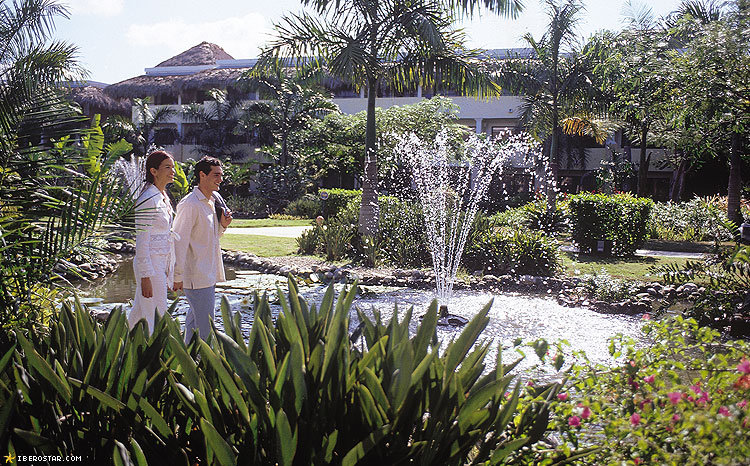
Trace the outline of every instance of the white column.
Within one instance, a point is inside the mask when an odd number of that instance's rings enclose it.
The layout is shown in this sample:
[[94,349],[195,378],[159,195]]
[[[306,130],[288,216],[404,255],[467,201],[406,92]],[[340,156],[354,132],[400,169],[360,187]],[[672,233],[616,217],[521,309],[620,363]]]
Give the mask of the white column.
[[362,88],[361,86],[360,93],[360,98],[365,98],[365,90],[364,85]]
[[417,92],[417,97],[420,98],[422,97],[422,86],[420,85],[418,85]]
[[481,118],[477,118],[475,119],[476,125],[476,134],[482,134],[482,123],[483,119]]
[[260,100],[260,95],[259,90],[256,90],[255,93],[255,100]]

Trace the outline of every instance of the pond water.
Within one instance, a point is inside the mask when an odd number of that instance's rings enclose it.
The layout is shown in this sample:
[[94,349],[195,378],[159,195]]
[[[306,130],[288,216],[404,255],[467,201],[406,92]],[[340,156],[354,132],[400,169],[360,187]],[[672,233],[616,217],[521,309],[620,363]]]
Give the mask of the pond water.
[[[608,352],[608,339],[618,334],[629,336],[642,343],[646,343],[640,330],[641,319],[629,316],[600,314],[587,309],[560,306],[552,296],[511,293],[493,294],[483,292],[457,291],[450,307],[451,313],[470,319],[491,300],[492,304],[489,314],[490,321],[481,338],[491,341],[491,350],[486,361],[495,361],[498,346],[504,347],[503,360],[509,363],[519,356],[512,346],[517,337],[527,342],[542,338],[550,342],[567,341],[563,352],[570,356],[575,352],[584,351],[592,362],[607,364],[612,362]],[[222,295],[227,297],[234,312],[241,312],[244,331],[248,334],[253,319],[252,304],[254,292],[268,292],[274,314],[279,312],[277,286],[285,291],[287,281],[285,277],[263,274],[253,271],[235,269],[227,267],[227,281],[217,285],[217,304]],[[403,317],[407,309],[413,305],[412,331],[416,331],[419,316],[424,313],[434,298],[434,292],[394,287],[361,287],[361,292],[354,302],[351,318],[353,327],[357,325],[356,308],[371,316],[376,308],[387,320],[397,305],[399,317]],[[132,261],[123,262],[115,274],[105,279],[79,287],[90,306],[97,308],[111,308],[120,304],[129,308],[135,289]],[[318,284],[308,285],[300,284],[300,293],[310,304],[319,303],[328,286]],[[551,370],[533,368],[538,361],[532,349],[524,348],[527,357],[518,368],[542,375]],[[438,338],[445,343],[458,335],[460,329],[439,326]],[[173,316],[183,323],[187,305],[184,296],[170,295],[179,301]],[[217,310],[217,327],[221,328],[221,315]],[[337,294],[343,289],[343,285],[336,285]]]

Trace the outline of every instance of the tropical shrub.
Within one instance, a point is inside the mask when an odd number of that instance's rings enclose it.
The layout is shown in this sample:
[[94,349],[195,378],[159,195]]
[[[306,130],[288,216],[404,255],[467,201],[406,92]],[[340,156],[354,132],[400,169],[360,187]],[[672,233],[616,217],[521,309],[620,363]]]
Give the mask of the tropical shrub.
[[379,228],[377,236],[377,243],[382,253],[382,259],[387,263],[397,266],[420,266],[430,263],[430,257],[425,230],[422,210],[419,203],[401,200],[391,196],[381,196],[379,200]]
[[314,195],[305,195],[291,202],[284,210],[284,214],[300,218],[305,218],[310,219],[315,218],[322,213],[322,207],[321,202]]
[[689,282],[705,284],[706,292],[700,294],[693,304],[685,310],[685,315],[696,319],[700,325],[710,326],[724,330],[728,328],[730,333],[741,336],[750,335],[750,326],[747,322],[750,318],[750,246],[738,246],[732,255],[717,262],[713,256],[702,262],[696,261],[689,261],[682,267],[673,264],[655,268],[654,272],[662,277],[667,284],[683,284]]
[[268,217],[269,213],[269,207],[264,197],[258,195],[240,196],[231,195],[225,199],[225,200],[229,209],[232,210],[234,216],[237,217],[262,218]]
[[495,226],[507,226],[513,228],[528,228],[545,232],[550,233],[566,231],[569,223],[568,206],[567,200],[563,198],[559,199],[556,203],[554,212],[549,213],[546,203],[546,198],[540,197],[520,206],[508,209],[502,212],[496,213],[491,216],[492,221]]
[[560,398],[569,398],[567,403],[557,405],[554,409],[569,445],[598,444],[602,448],[579,463],[595,465],[640,465],[653,464],[697,466],[709,464],[742,465],[750,458],[750,410],[747,405],[750,394],[750,344],[745,341],[727,341],[715,330],[698,326],[694,320],[673,317],[661,322],[649,322],[644,327],[645,336],[651,343],[646,346],[622,335],[610,341],[610,353],[618,361],[615,367],[594,367],[582,364],[573,367],[570,372],[574,382],[570,393],[562,393]]
[[626,256],[633,255],[635,251],[645,240],[648,234],[648,221],[653,201],[647,198],[637,198],[628,194],[609,195],[585,193],[570,197],[569,207],[573,240],[576,242],[582,252],[587,253],[595,249],[596,242],[603,240],[612,242],[612,255],[619,256]]
[[0,356],[0,442],[9,454],[40,455],[85,455],[86,463],[145,464],[166,459],[172,464],[276,464],[283,465],[333,464],[348,465],[417,463],[451,465],[502,463],[542,441],[550,419],[550,405],[559,392],[559,384],[526,388],[509,373],[519,361],[504,366],[499,356],[494,363],[485,361],[491,343],[477,340],[489,321],[487,304],[454,340],[442,345],[437,340],[437,301],[433,302],[412,335],[410,331],[412,310],[384,321],[377,312],[373,319],[359,312],[359,334],[349,336],[350,307],[357,292],[356,286],[335,297],[331,285],[317,307],[299,297],[297,284],[290,278],[288,296],[280,295],[282,310],[274,320],[266,296],[255,296],[253,326],[245,334],[240,313],[232,313],[225,298],[220,306],[225,333],[212,331],[206,342],[196,337],[186,347],[177,322],[168,314],[156,322],[152,336],[146,336],[143,321],[130,332],[124,312],[116,308],[103,325],[95,322],[80,302],[65,302],[58,317],[51,318],[49,332],[31,340],[18,333],[15,345]]
[[726,206],[722,206],[719,198],[695,198],[689,201],[681,203],[665,202],[659,202],[655,203],[651,213],[649,224],[651,238],[663,240],[692,241],[732,241],[734,232],[728,225],[726,213]]
[[322,189],[319,191],[324,191],[328,193],[328,198],[324,202],[324,209],[326,218],[338,217],[342,211],[347,208],[353,203],[357,205],[361,204],[361,190],[351,190],[336,188],[330,189]]
[[273,166],[260,170],[256,180],[258,185],[256,190],[257,194],[264,198],[271,212],[274,213],[281,211],[293,200],[302,196],[309,186],[309,180],[305,179],[298,169],[292,166],[283,167],[281,166]]
[[490,218],[480,217],[474,224],[464,257],[464,265],[471,270],[479,270],[496,275],[507,274],[545,276],[553,276],[561,266],[557,242],[540,231],[502,227],[495,227]]

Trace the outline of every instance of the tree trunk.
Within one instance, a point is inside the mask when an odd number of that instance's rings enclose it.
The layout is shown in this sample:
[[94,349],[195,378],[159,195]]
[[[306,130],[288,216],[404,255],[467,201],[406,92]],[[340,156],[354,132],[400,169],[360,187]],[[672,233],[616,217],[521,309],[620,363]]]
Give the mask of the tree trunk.
[[281,162],[283,167],[286,167],[288,162],[288,150],[287,146],[288,136],[285,134],[282,138],[282,145]]
[[376,135],[375,108],[375,102],[377,90],[377,80],[372,78],[368,80],[368,96],[366,126],[366,137],[365,154],[363,166],[362,201],[359,217],[359,230],[360,234],[368,236],[373,236],[377,234],[378,226],[378,210],[377,172]]
[[649,160],[646,155],[647,141],[648,125],[644,122],[641,126],[641,135],[639,161],[638,182],[637,192],[639,197],[644,197],[648,195],[647,191],[648,187],[647,177],[649,166]]
[[727,215],[730,220],[738,225],[742,223],[742,216],[740,210],[741,187],[742,183],[741,176],[741,139],[742,135],[737,132],[732,132],[731,137],[730,162],[730,170],[728,184],[728,206]]
[[671,202],[678,202],[682,199],[682,195],[684,190],[684,182],[688,169],[688,161],[683,159],[680,163],[674,175],[674,180],[671,188],[670,197]]
[[558,138],[558,129],[557,127],[558,121],[556,108],[553,112],[553,121],[550,145],[549,162],[549,173],[546,174],[548,179],[547,179],[545,184],[547,201],[547,212],[550,214],[554,213],[556,209],[556,185],[559,172]]

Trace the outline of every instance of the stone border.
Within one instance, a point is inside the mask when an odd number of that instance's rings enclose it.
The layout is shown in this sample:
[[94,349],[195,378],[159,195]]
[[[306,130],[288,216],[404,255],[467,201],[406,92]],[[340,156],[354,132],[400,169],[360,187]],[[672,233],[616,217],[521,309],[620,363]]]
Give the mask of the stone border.
[[[495,292],[519,292],[546,295],[555,295],[558,303],[567,307],[585,307],[601,313],[634,315],[650,313],[660,307],[680,301],[694,302],[705,292],[705,288],[689,283],[676,287],[655,282],[640,285],[631,298],[612,303],[593,299],[588,295],[582,279],[577,277],[543,277],[527,275],[514,276],[510,275],[469,276],[469,281],[457,281],[453,289]],[[259,272],[284,276],[291,274],[302,279],[322,283],[341,282],[352,283],[357,280],[362,286],[396,286],[417,289],[432,289],[435,282],[433,273],[417,269],[398,269],[392,270],[370,269],[346,265],[341,267],[331,264],[317,264],[310,267],[299,267],[276,263],[268,258],[262,258],[250,253],[222,250],[224,263]],[[110,242],[106,250],[115,254],[115,258],[103,255],[90,263],[74,265],[89,279],[104,277],[115,270],[121,254],[134,254],[135,246],[127,241]]]
[[[454,285],[454,289],[464,290],[468,289],[495,292],[521,292],[550,295],[554,293],[559,304],[569,307],[585,307],[601,313],[634,315],[650,313],[660,306],[678,301],[694,301],[705,292],[705,288],[689,283],[676,287],[655,282],[642,285],[636,289],[636,294],[629,299],[612,303],[590,299],[583,284],[583,280],[576,277],[557,278],[526,275],[515,276],[507,275],[497,275],[471,276],[469,282],[459,281]],[[429,289],[434,287],[434,274],[417,269],[406,270],[398,269],[388,273],[375,269],[365,269],[346,266],[340,267],[333,265],[314,265],[309,268],[300,268],[281,264],[247,253],[232,251],[222,251],[225,263],[265,273],[285,276],[291,274],[300,278],[322,283],[339,282],[352,283],[357,280],[363,286],[399,286],[417,289]]]

